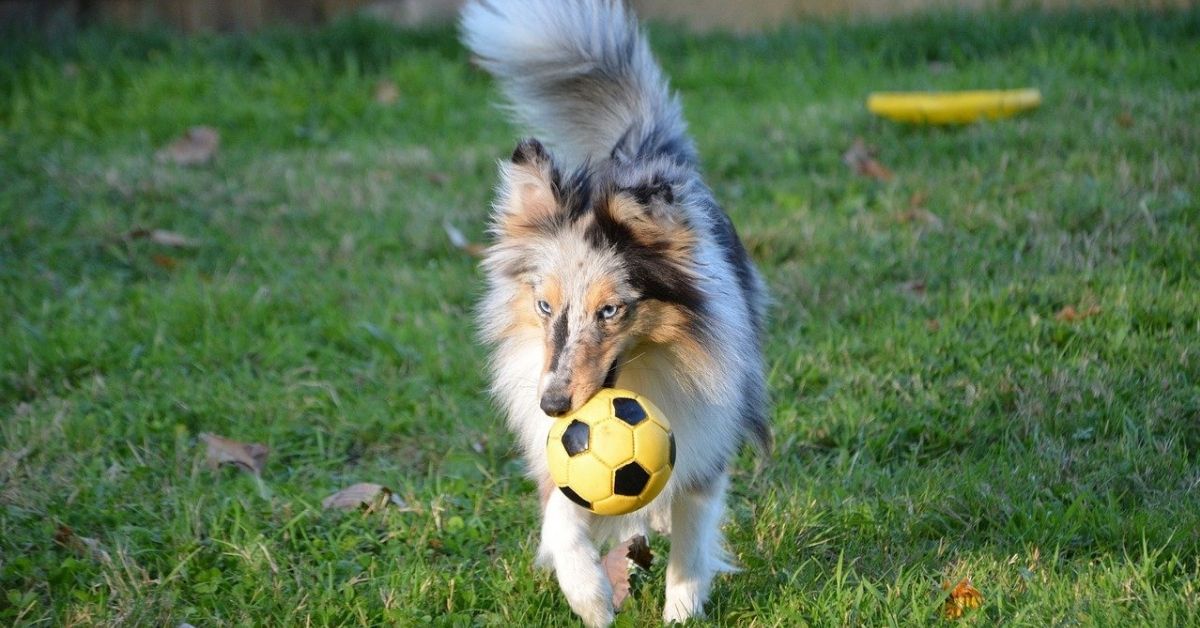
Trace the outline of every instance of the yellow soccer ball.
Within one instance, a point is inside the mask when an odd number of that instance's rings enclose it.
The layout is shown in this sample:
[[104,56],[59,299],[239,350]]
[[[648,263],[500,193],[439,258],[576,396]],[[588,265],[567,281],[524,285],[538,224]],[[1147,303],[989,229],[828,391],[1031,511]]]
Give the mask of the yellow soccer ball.
[[666,418],[649,400],[631,391],[605,388],[601,390],[578,410],[557,420],[550,431],[547,443],[548,466],[552,480],[567,497],[580,506],[599,515],[618,515],[630,513],[648,504],[661,492],[670,477],[675,460],[675,442]]

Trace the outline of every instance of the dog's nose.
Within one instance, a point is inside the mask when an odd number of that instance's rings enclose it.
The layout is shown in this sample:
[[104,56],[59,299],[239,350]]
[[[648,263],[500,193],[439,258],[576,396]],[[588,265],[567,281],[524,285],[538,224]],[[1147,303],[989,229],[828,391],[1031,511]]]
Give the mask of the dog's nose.
[[560,393],[550,393],[548,392],[541,397],[540,406],[544,413],[550,416],[557,417],[563,416],[569,412],[571,408],[571,401],[570,396]]

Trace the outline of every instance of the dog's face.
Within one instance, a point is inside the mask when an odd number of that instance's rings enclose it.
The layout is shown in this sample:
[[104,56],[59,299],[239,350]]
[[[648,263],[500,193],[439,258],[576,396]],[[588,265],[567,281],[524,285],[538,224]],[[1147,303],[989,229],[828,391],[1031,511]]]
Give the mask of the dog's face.
[[544,356],[538,385],[541,409],[549,416],[561,416],[575,410],[593,396],[600,387],[614,382],[625,355],[642,342],[677,344],[682,351],[696,342],[697,316],[703,304],[692,261],[696,236],[674,205],[671,187],[659,181],[626,188],[615,185],[611,171],[581,171],[564,180],[544,147],[534,139],[519,144],[510,163],[503,164],[494,227],[496,238],[484,264],[510,281],[512,292],[502,335],[540,336]]

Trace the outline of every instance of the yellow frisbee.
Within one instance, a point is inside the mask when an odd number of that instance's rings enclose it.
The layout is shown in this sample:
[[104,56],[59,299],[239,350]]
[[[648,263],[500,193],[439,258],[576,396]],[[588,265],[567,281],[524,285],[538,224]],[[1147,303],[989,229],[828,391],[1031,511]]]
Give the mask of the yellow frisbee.
[[1026,88],[1011,90],[991,90],[944,92],[880,92],[869,94],[866,106],[871,113],[899,122],[922,124],[968,124],[983,119],[994,119],[1010,117],[1020,112],[1036,108],[1041,104],[1042,99],[1039,89]]

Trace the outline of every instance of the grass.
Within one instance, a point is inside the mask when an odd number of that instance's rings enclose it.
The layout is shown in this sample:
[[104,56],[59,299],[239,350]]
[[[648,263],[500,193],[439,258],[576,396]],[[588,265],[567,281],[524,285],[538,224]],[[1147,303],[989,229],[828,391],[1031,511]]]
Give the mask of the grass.
[[[347,22],[316,32],[191,38],[94,30],[46,41],[13,34],[0,43],[0,518],[0,621],[7,624],[275,625],[314,624],[563,625],[572,617],[551,579],[531,568],[538,506],[500,419],[488,400],[469,313],[481,286],[475,262],[446,243],[443,219],[480,239],[495,166],[519,135],[489,105],[496,92],[447,31],[401,34],[371,23]],[[778,450],[761,471],[748,453],[736,468],[726,530],[745,571],[719,580],[709,609],[715,624],[908,625],[940,622],[941,582],[970,576],[986,599],[965,625],[1182,625],[1200,622],[1200,11],[1172,14],[936,15],[883,24],[810,25],[745,39],[655,29],[653,42],[682,97],[710,179],[768,278],[776,299],[768,349]],[[1011,87],[1040,86],[1046,103],[1031,116],[957,129],[903,128],[868,117],[862,99],[872,89]],[[261,482],[234,469],[208,470],[197,436],[205,430],[272,448]],[[154,151],[196,123],[219,128],[223,142],[214,164],[190,169],[155,160]],[[321,498],[359,480],[385,483],[412,507],[367,513],[323,512]],[[618,625],[654,625],[661,613],[664,541],[655,542],[660,557],[649,577],[640,578]],[[858,178],[840,158],[858,135],[877,147],[894,180]],[[121,237],[136,228],[170,229],[199,242],[186,250]],[[109,558],[54,541],[61,524],[101,544]],[[382,78],[399,86],[398,102],[380,105],[371,95]],[[1071,322],[1057,315],[1068,305],[1091,315]]]

